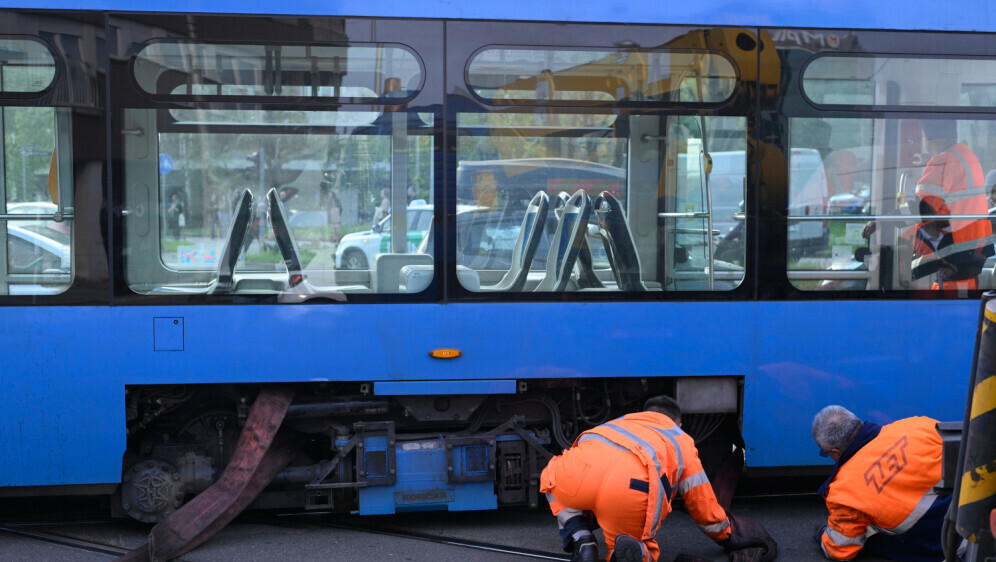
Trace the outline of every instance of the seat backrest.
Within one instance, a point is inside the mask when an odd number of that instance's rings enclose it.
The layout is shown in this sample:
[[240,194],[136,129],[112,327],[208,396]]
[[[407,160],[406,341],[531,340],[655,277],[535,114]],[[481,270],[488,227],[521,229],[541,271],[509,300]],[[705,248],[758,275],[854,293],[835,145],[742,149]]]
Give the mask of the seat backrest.
[[620,291],[646,291],[647,289],[641,279],[641,268],[639,258],[625,214],[619,201],[610,192],[602,192],[595,201],[593,206],[599,228],[599,234],[602,239],[610,265]]
[[274,236],[288,272],[288,286],[293,287],[304,281],[303,270],[296,242],[290,230],[283,204],[275,188],[271,188],[267,193],[268,217]]
[[403,254],[399,253],[384,253],[375,255],[375,270],[372,274],[373,290],[378,293],[399,293],[407,291],[407,286],[403,290],[401,271],[405,266],[414,265],[430,265],[434,263],[432,256],[426,254],[412,253]]
[[231,292],[233,287],[233,273],[242,250],[244,242],[248,233],[252,214],[252,205],[253,197],[249,189],[244,189],[239,197],[229,225],[221,255],[219,259],[216,281],[213,287],[209,290],[209,294],[227,294]]
[[558,223],[551,242],[546,264],[546,275],[536,288],[535,292],[554,292],[566,290],[587,230],[588,219],[591,211],[590,201],[583,190],[578,190],[555,210]]
[[549,205],[549,198],[546,193],[541,191],[531,199],[526,208],[515,245],[512,252],[510,269],[497,284],[489,287],[480,287],[485,291],[505,291],[518,292],[522,290],[525,285],[531,265],[542,236]]

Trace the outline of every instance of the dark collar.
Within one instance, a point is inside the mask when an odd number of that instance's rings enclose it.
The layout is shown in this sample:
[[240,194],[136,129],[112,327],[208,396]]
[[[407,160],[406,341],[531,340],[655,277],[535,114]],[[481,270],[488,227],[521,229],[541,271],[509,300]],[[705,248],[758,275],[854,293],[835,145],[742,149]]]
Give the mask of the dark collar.
[[828,494],[830,485],[840,468],[864,446],[878,436],[881,430],[881,426],[872,422],[865,421],[858,433],[836,463],[830,476],[821,486],[818,491],[821,496],[826,498]]

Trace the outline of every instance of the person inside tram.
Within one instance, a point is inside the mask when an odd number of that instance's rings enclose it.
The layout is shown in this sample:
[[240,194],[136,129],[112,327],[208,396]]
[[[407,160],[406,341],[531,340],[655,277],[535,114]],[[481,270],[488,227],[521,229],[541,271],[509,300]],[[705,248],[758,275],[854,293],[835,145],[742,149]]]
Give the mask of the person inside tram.
[[540,491],[546,494],[551,510],[557,519],[564,550],[573,553],[572,562],[596,562],[599,558],[592,522],[594,518],[603,530],[611,562],[653,562],[658,559],[660,548],[654,537],[671,509],[671,502],[676,492],[682,495],[689,513],[705,534],[729,552],[762,547],[774,557],[774,548],[768,548],[763,537],[747,537],[733,531],[729,516],[719,504],[709,480],[702,467],[693,439],[681,430],[681,408],[673,398],[661,395],[647,400],[642,411],[627,415],[584,432],[575,441],[572,447],[552,459],[542,472]]
[[[978,277],[987,257],[993,256],[992,224],[988,218],[970,219],[947,219],[933,218],[945,215],[988,215],[988,192],[983,189],[984,179],[981,164],[970,148],[957,140],[957,122],[952,120],[921,120],[925,146],[930,157],[916,186],[916,194],[922,222],[901,236],[913,244],[912,280],[936,274],[932,289],[978,289]],[[878,227],[873,220],[864,227],[863,236],[868,239]]]
[[986,177],[985,184],[988,197],[988,204],[990,208],[990,214],[996,213],[996,169],[994,169],[989,171]]
[[926,417],[905,418],[883,426],[859,418],[853,413],[840,405],[828,405],[815,415],[812,425],[812,435],[820,449],[820,455],[831,458],[835,463],[831,474],[818,491],[825,500],[829,515],[826,523],[814,536],[825,556],[833,560],[851,560],[864,550],[892,560],[916,562],[938,562],[944,559],[942,544],[942,524],[951,500],[950,494],[939,494],[934,487],[941,478],[942,440],[936,429],[937,420]]

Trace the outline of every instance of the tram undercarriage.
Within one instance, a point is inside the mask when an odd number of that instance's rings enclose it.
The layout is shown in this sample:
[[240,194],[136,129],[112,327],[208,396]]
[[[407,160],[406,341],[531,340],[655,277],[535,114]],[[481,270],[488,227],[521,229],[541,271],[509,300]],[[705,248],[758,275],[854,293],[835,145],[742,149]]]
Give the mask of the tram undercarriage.
[[[369,383],[311,383],[295,385],[293,402],[286,411],[280,431],[298,434],[304,444],[250,507],[319,510],[367,515],[430,510],[476,510],[540,505],[539,474],[549,458],[570,445],[579,432],[640,408],[647,398],[658,394],[676,395],[692,407],[683,415],[684,429],[696,439],[707,471],[712,472],[732,453],[742,455],[739,414],[742,378],[628,379],[536,380],[518,382],[517,394],[378,396]],[[150,523],[161,520],[217,481],[232,458],[260,385],[172,385],[127,387],[128,446],[124,456],[122,481],[113,503],[115,515]]]

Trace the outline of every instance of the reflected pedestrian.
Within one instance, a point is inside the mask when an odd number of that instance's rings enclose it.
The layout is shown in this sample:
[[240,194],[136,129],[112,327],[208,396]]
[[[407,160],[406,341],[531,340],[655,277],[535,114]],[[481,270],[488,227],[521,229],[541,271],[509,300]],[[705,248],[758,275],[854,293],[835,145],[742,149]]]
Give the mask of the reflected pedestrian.
[[181,235],[180,230],[185,225],[184,206],[177,193],[171,194],[171,201],[168,207],[166,219],[168,229],[172,234],[174,239],[179,239]]

